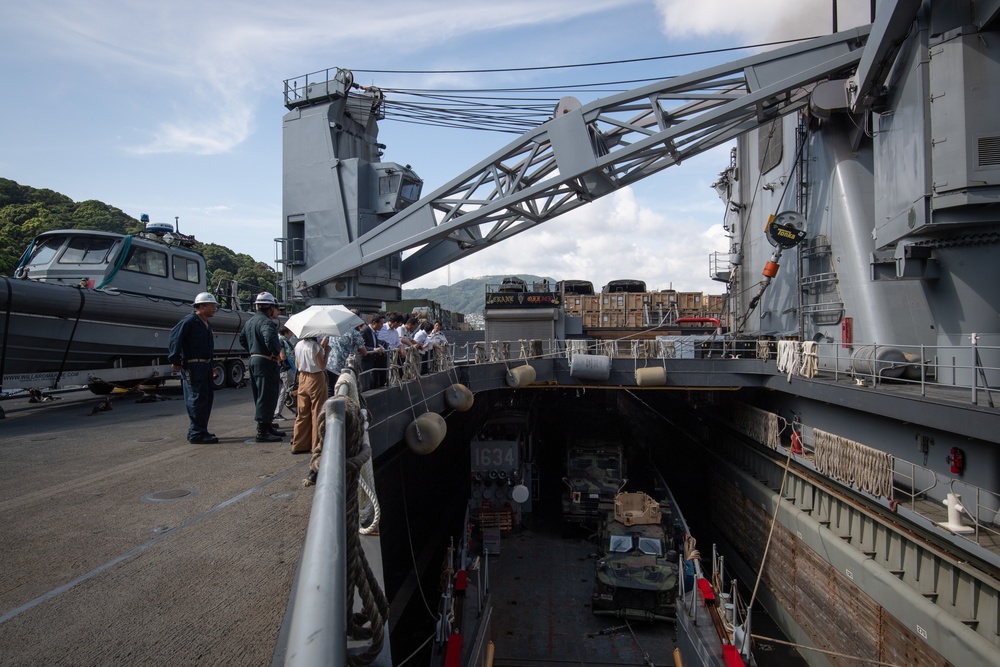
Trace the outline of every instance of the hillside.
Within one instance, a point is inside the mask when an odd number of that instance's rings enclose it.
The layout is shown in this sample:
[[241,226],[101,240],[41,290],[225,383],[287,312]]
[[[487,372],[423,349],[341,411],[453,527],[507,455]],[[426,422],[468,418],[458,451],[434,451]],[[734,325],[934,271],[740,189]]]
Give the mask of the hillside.
[[[444,308],[453,312],[460,312],[466,314],[482,314],[484,309],[485,289],[486,284],[499,284],[503,278],[511,274],[484,276],[462,280],[449,286],[445,285],[433,288],[404,289],[402,299],[429,299],[439,303]],[[553,279],[527,274],[523,274],[518,276],[530,285],[535,282],[546,280],[554,287],[557,282]]]

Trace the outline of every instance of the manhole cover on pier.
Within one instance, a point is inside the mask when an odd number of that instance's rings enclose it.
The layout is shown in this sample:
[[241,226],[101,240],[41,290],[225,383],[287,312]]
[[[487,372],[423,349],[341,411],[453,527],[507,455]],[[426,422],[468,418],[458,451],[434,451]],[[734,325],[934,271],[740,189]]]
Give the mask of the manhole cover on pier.
[[197,494],[197,491],[193,489],[177,488],[157,491],[142,496],[142,501],[153,502],[163,502],[179,500]]

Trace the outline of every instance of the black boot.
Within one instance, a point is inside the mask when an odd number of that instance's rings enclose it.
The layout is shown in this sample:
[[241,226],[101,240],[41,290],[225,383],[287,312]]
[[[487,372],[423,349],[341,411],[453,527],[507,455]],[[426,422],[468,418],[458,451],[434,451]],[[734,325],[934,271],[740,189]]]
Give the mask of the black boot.
[[279,442],[283,439],[277,435],[273,435],[268,429],[268,424],[258,424],[257,429],[256,442]]
[[280,430],[275,426],[273,422],[272,422],[267,425],[267,429],[270,434],[283,438],[287,435],[285,431]]

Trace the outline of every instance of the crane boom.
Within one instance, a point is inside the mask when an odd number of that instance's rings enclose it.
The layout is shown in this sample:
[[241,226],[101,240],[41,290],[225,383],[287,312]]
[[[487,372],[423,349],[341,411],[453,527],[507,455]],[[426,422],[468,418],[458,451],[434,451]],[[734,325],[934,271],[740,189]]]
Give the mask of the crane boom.
[[848,76],[857,66],[870,29],[867,25],[621,93],[586,104],[561,103],[552,119],[527,133],[456,178],[308,267],[298,275],[297,289],[305,290],[407,250],[417,250],[402,260],[401,281],[405,283],[672,166],[805,105],[813,86],[820,81]]

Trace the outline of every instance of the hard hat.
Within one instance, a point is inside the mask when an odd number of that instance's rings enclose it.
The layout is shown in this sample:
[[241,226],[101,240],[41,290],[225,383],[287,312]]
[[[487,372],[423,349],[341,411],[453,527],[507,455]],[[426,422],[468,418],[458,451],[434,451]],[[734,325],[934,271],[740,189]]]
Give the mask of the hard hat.
[[277,302],[274,296],[269,292],[264,291],[258,294],[255,301],[256,305],[262,304],[277,305]]
[[214,304],[218,305],[218,302],[212,294],[208,292],[202,292],[197,295],[193,301],[193,305],[208,303]]

